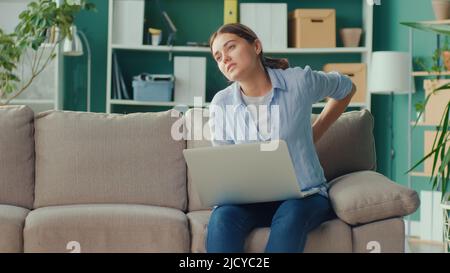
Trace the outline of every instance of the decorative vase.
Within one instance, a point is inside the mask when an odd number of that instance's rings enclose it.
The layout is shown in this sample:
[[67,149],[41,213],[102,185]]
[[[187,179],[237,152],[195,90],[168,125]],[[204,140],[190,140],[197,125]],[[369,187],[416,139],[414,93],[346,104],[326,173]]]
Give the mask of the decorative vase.
[[358,47],[359,45],[360,40],[362,32],[362,29],[360,28],[344,28],[340,29],[340,34],[344,47]]
[[437,20],[445,20],[450,18],[450,1],[448,0],[432,0],[432,5],[436,19]]
[[442,53],[442,57],[444,65],[447,71],[450,71],[450,51],[443,51]]

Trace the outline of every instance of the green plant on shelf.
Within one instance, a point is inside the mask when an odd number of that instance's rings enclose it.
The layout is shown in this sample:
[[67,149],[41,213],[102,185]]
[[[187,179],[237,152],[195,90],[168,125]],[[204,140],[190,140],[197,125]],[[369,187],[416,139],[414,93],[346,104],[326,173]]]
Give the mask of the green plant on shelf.
[[[448,183],[450,179],[450,150],[449,146],[450,142],[449,117],[450,107],[450,100],[443,109],[443,114],[438,125],[431,150],[409,170],[405,173],[411,172],[429,158],[433,158],[433,163],[432,172],[430,178],[430,183],[432,183],[432,189],[439,189],[442,193],[442,201],[448,201],[445,197],[448,190]],[[433,62],[435,62],[444,48],[448,48],[448,38],[450,35],[450,25],[437,25],[419,22],[407,22],[402,24],[414,28],[439,34],[444,35],[445,39],[444,44],[440,51],[433,54]],[[419,113],[414,126],[416,126],[420,119],[431,97],[442,92],[450,92],[450,83],[445,83],[432,90],[427,96],[424,102],[416,103],[416,109]],[[443,68],[437,65],[433,65],[432,67],[437,73],[437,70]],[[441,162],[438,164],[438,159]]]
[[418,66],[420,70],[428,72],[432,78],[436,79],[438,78],[440,73],[446,71],[447,69],[443,61],[443,53],[447,51],[450,51],[449,42],[449,37],[445,35],[443,46],[435,49],[431,57],[431,68],[429,63],[427,62],[427,58],[422,57],[418,57],[414,58],[414,63]]
[[[28,4],[26,10],[20,13],[19,18],[19,22],[13,33],[6,33],[0,28],[0,105],[7,104],[26,90],[37,76],[45,69],[56,56],[57,45],[67,36],[71,37],[70,28],[74,21],[75,15],[82,10],[95,10],[95,5],[85,0],[64,0],[59,5],[53,0],[37,0]],[[23,69],[30,69],[29,77],[25,79],[23,76]],[[22,66],[21,71],[18,71],[21,62],[28,65]]]

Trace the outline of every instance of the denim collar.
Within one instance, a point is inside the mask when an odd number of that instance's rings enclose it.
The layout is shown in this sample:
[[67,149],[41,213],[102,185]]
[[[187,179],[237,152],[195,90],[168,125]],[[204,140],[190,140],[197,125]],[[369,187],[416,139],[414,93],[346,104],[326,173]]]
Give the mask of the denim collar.
[[[267,70],[271,81],[273,93],[271,100],[276,96],[276,92],[280,90],[286,90],[286,85],[284,81],[282,81],[274,70],[268,67],[266,67]],[[235,105],[235,107],[242,106],[240,105],[245,106],[245,103],[242,97],[242,95],[240,91],[240,87],[238,82],[234,82],[233,85],[233,105]]]

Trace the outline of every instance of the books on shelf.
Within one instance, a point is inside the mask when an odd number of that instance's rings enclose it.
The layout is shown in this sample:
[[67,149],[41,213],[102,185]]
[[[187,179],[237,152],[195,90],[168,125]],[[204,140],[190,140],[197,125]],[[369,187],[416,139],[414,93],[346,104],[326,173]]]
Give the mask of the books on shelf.
[[119,65],[117,59],[117,55],[114,51],[112,58],[112,99],[120,99],[118,100],[127,99],[131,99],[130,93],[128,91]]

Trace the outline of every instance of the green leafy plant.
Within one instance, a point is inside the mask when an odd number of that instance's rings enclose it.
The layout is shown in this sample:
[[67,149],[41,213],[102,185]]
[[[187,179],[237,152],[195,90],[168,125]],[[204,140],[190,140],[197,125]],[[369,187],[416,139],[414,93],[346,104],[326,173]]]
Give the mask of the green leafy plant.
[[446,71],[446,68],[441,57],[443,52],[448,51],[450,50],[449,43],[449,37],[445,36],[444,42],[443,46],[434,50],[431,59],[431,67],[427,63],[425,58],[423,57],[418,57],[414,59],[415,64],[419,67],[420,67],[421,70],[426,71],[430,74],[430,76],[436,79],[439,77],[439,73]]
[[[431,151],[412,167],[408,172],[410,172],[429,158],[432,157],[433,159],[432,173],[430,179],[430,184],[432,181],[432,188],[434,189],[438,188],[438,179],[441,178],[441,184],[440,186],[443,199],[448,187],[448,183],[450,179],[450,150],[447,145],[450,140],[449,119],[450,101],[447,103],[439,124],[437,127],[437,131],[432,146]],[[420,113],[414,125],[418,125],[417,124],[431,96],[432,96],[439,92],[450,92],[450,83],[447,83],[435,89],[428,95],[423,103],[419,103],[416,108]],[[440,158],[440,165],[436,164]]]
[[[409,170],[405,173],[409,173],[429,158],[432,157],[433,161],[432,173],[430,177],[430,184],[432,181],[432,189],[441,189],[443,201],[448,188],[448,184],[450,179],[450,153],[448,145],[450,141],[449,121],[450,101],[446,104],[439,124],[436,129],[436,133],[431,150]],[[406,22],[401,24],[421,30],[434,32],[445,36],[445,42],[442,49],[448,50],[448,37],[450,34],[450,25],[415,22]],[[416,126],[431,97],[439,92],[450,92],[450,83],[446,83],[436,88],[428,94],[424,102],[416,104],[416,109],[419,113],[415,125]],[[433,54],[433,62],[437,63],[437,59],[443,50],[439,50]],[[432,69],[437,70],[441,71],[441,67],[434,65]],[[438,159],[440,160],[440,164],[438,164]]]
[[[0,105],[7,104],[26,90],[37,76],[47,67],[51,60],[55,58],[57,46],[67,36],[71,38],[70,28],[74,21],[75,15],[82,10],[95,10],[95,5],[84,0],[72,1],[74,0],[64,0],[59,6],[54,0],[37,0],[28,4],[26,9],[19,16],[19,22],[13,33],[6,33],[0,28]],[[23,80],[23,69],[22,76],[17,75],[17,71],[18,67],[21,62],[26,63],[25,68],[30,70],[30,77]]]

